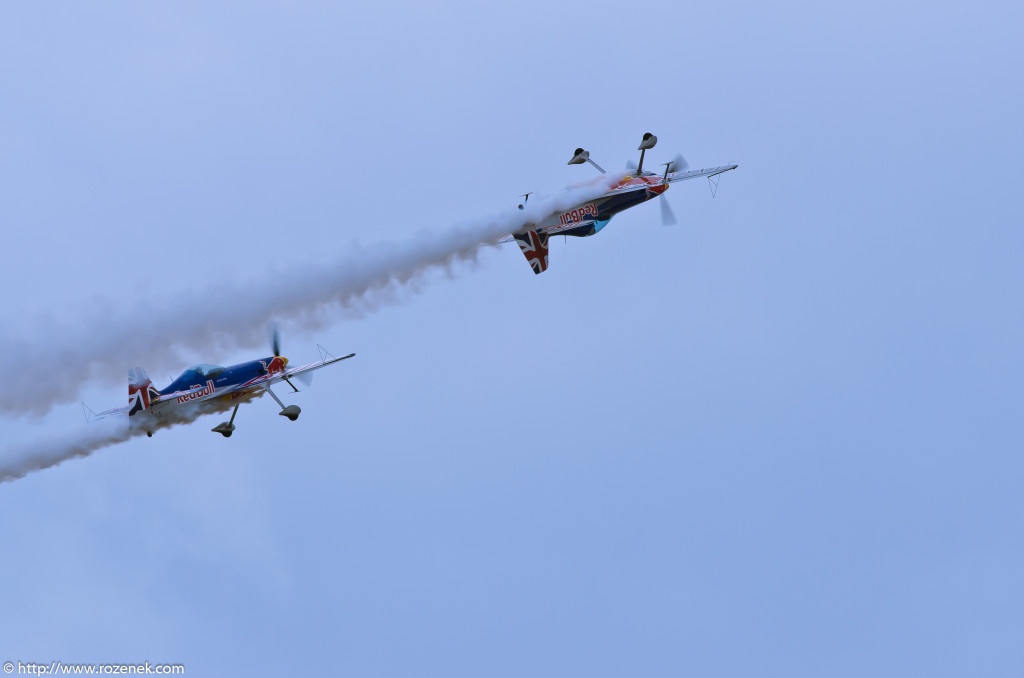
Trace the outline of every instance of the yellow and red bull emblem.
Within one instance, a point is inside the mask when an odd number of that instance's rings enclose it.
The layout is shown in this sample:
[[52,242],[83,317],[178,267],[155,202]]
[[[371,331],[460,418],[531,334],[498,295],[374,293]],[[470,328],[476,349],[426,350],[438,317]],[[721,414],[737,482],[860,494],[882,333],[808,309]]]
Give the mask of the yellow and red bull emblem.
[[259,361],[266,374],[272,374],[284,371],[287,363],[287,359],[280,356],[276,356],[268,364],[263,361]]

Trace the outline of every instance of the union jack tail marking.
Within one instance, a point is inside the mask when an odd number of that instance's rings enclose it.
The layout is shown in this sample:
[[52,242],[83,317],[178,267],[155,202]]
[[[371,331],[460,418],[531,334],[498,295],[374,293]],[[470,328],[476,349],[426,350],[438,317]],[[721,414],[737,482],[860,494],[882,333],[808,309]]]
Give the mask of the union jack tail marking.
[[159,396],[160,392],[153,386],[151,381],[145,371],[141,368],[136,367],[129,370],[129,416],[133,416],[139,412],[149,409],[152,400]]
[[524,233],[514,234],[514,237],[535,274],[540,274],[548,268],[548,234],[530,230]]

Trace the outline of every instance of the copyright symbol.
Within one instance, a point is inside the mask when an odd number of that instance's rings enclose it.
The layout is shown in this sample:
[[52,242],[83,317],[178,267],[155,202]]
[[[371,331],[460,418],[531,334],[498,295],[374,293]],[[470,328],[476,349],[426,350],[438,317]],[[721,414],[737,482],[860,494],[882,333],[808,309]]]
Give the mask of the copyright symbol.
[[11,662],[6,662],[3,667],[5,672],[9,674],[9,673],[13,673],[14,669],[15,668],[13,663]]

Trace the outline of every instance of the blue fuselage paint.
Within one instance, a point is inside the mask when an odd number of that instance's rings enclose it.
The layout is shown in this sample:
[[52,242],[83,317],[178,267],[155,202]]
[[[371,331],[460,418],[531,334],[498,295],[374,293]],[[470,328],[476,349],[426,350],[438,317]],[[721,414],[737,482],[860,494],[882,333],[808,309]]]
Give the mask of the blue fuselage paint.
[[211,365],[197,366],[186,370],[160,392],[167,394],[179,391],[185,391],[205,386],[207,382],[213,380],[216,391],[238,385],[267,374],[267,366],[274,360],[273,356],[260,360],[251,361],[228,367],[222,367]]
[[635,190],[606,198],[597,204],[598,213],[595,221],[577,227],[559,231],[551,235],[581,237],[587,237],[595,234],[605,227],[614,215],[620,212],[658,196],[643,187]]

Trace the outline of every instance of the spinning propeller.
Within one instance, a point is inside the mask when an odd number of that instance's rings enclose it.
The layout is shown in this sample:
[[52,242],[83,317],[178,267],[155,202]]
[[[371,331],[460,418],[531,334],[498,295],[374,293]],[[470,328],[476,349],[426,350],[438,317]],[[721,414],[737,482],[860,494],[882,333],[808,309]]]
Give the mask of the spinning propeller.
[[677,154],[670,163],[663,163],[666,167],[666,174],[684,171],[689,168],[689,164],[682,155],[677,153]]
[[659,196],[661,211],[661,216],[662,226],[673,226],[677,224],[677,220],[667,200],[663,194]]
[[[626,164],[626,169],[638,176],[644,176],[643,167],[645,152],[656,145],[657,137],[649,132],[644,134],[641,142],[638,147],[641,152],[639,164],[634,164],[630,159]],[[659,195],[662,226],[675,226],[678,222],[663,192]],[[667,174],[686,170],[689,166],[682,154],[677,154],[673,160],[664,164],[665,168],[663,181],[668,183]]]
[[275,357],[280,357],[280,335],[279,330],[276,324],[272,328],[271,340],[273,353]]
[[[276,322],[271,328],[271,345],[274,357],[281,357],[287,366],[288,359],[281,355],[281,347],[280,332]],[[309,371],[293,376],[307,388],[312,384],[313,372]],[[284,378],[294,391],[298,391],[291,382],[289,378]]]
[[[651,172],[644,172],[643,165],[646,150],[653,148],[657,142],[657,137],[648,131],[643,136],[642,140],[638,147],[641,152],[639,163],[635,163],[631,160],[626,161],[626,171],[638,177],[653,176]],[[688,170],[689,164],[681,154],[677,154],[670,162],[664,163],[665,170],[662,181],[667,185],[668,181],[668,174]],[[663,226],[672,226],[678,223],[670,205],[663,192],[659,194],[661,209],[661,220]],[[604,174],[603,169],[590,159],[590,153],[582,148],[577,148],[568,164],[577,164],[590,163]]]
[[[659,196],[661,209],[661,218],[663,226],[672,226],[678,223],[664,192]],[[681,154],[677,154],[673,160],[664,164],[665,168],[663,179],[667,184],[667,174],[686,170],[689,166],[686,160]]]

